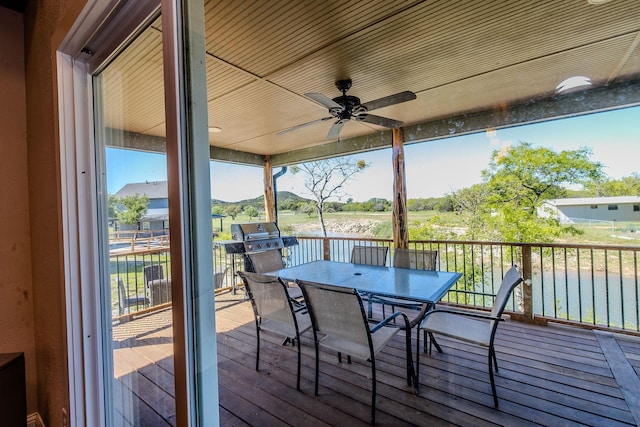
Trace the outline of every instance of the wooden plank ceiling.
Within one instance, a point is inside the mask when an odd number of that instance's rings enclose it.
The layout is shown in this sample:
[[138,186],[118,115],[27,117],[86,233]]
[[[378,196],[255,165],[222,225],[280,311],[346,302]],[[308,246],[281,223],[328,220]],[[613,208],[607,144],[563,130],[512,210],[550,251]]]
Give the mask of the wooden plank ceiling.
[[[365,102],[406,90],[415,92],[418,99],[378,110],[374,113],[412,125],[471,112],[489,110],[554,96],[555,86],[568,77],[582,75],[590,78],[595,88],[640,78],[640,3],[636,0],[615,0],[595,5],[586,0],[559,1],[547,0],[474,1],[470,0],[430,1],[367,0],[363,1],[323,0],[205,1],[209,125],[222,128],[222,133],[210,133],[210,145],[266,156],[324,144],[332,119],[279,135],[284,129],[328,116],[327,109],[303,95],[309,92],[319,92],[331,98],[340,95],[334,81],[346,78],[354,80],[350,93]],[[155,136],[164,136],[161,43],[161,26],[159,18],[105,71],[105,121],[108,127]],[[351,120],[344,127],[339,137],[346,139],[387,130],[381,127]]]

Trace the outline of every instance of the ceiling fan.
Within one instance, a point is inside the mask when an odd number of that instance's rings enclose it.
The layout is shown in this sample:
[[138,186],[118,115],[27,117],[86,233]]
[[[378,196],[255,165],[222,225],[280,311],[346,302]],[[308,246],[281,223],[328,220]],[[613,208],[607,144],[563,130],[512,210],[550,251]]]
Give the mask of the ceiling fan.
[[401,92],[361,104],[359,98],[346,94],[352,85],[351,79],[337,80],[335,85],[342,93],[342,95],[332,99],[320,93],[305,93],[305,96],[328,108],[329,116],[291,127],[276,133],[278,135],[317,123],[333,119],[337,119],[333,124],[328,133],[326,139],[330,140],[338,138],[341,130],[347,121],[351,120],[360,121],[388,128],[399,128],[404,122],[371,114],[368,112],[373,110],[416,99],[415,93],[408,91]]

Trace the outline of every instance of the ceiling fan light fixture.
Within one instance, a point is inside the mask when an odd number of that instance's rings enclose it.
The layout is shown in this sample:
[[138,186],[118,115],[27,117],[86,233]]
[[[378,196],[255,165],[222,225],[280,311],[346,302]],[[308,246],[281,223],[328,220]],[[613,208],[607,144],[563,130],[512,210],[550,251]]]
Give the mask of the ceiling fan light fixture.
[[573,76],[562,81],[555,89],[556,94],[563,94],[587,88],[592,86],[592,82],[590,78],[585,76]]

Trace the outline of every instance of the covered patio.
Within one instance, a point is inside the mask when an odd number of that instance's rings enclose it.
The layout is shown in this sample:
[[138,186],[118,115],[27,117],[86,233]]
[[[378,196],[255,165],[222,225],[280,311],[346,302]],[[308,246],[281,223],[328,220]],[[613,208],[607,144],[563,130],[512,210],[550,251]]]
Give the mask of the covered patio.
[[[633,1],[591,2],[519,2],[358,1],[354,2],[255,2],[238,7],[230,2],[205,2],[209,159],[263,168],[266,221],[276,220],[274,173],[277,168],[325,158],[390,148],[393,177],[392,249],[409,247],[404,145],[434,141],[445,145],[448,137],[640,105],[640,9]],[[500,408],[493,409],[484,356],[472,347],[442,341],[446,353],[420,356],[422,393],[417,397],[403,382],[400,339],[382,354],[377,423],[388,425],[639,425],[640,342],[634,337],[565,326],[536,324],[530,305],[519,318],[499,328],[497,351],[501,369],[497,379]],[[251,308],[241,293],[221,292],[215,301],[220,417],[222,425],[368,425],[368,382],[361,365],[340,366],[333,355],[322,353],[321,396],[312,395],[313,355],[310,336],[303,340],[302,392],[295,391],[294,352],[274,337],[264,351],[263,370],[254,372],[255,342]],[[164,67],[158,59],[162,53],[162,20],[158,16],[102,74],[105,146],[166,154],[162,83]],[[114,323],[113,334],[115,378],[120,382],[124,419],[151,425],[175,425],[171,310],[163,309]],[[404,123],[390,128],[348,116],[339,134],[330,132],[336,118],[326,104],[314,101],[318,93],[330,100],[340,95],[335,82],[352,79],[349,94],[365,103],[408,91],[416,95],[413,100],[382,107],[375,114]],[[582,76],[583,86],[561,90],[563,80]],[[111,80],[124,88],[124,98],[109,98]],[[212,177],[220,183],[233,183],[233,177]],[[522,272],[525,280],[532,280],[531,268]]]
[[[494,410],[486,365],[486,354],[479,348],[444,339],[440,340],[444,353],[421,354],[421,394],[416,396],[404,381],[403,337],[398,336],[379,358],[377,425],[425,425],[522,426],[545,425],[635,426],[640,422],[640,376],[640,340],[634,337],[563,326],[538,326],[509,320],[498,329],[497,352],[500,370],[496,377],[500,406]],[[292,346],[283,346],[279,338],[263,333],[260,371],[255,372],[255,327],[251,307],[243,295],[224,292],[217,295],[215,304],[220,396],[220,423],[225,426],[369,425],[369,367],[358,362],[338,364],[336,355],[322,352],[319,397],[313,394],[314,358],[312,335],[302,336],[303,359],[301,391],[295,390],[296,368],[296,352]],[[114,327],[114,358],[116,383],[128,392],[133,391],[135,399],[121,406],[132,410],[126,417],[136,425],[175,425],[172,353],[171,310],[165,309]]]

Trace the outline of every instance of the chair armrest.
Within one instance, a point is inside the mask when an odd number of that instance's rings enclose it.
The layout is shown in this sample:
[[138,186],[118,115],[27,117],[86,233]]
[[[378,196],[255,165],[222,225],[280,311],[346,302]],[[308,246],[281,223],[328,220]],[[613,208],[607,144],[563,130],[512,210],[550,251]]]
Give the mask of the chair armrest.
[[432,314],[439,312],[444,313],[455,314],[470,317],[484,319],[488,320],[505,321],[502,317],[491,316],[490,314],[482,313],[483,312],[466,311],[450,309],[435,309],[426,313],[425,319]]
[[392,314],[384,319],[378,323],[372,328],[370,330],[371,333],[375,333],[375,332],[388,324],[393,320],[400,316],[402,316],[404,320],[405,324],[406,330],[410,330],[409,321],[407,315],[404,313],[399,311]]

